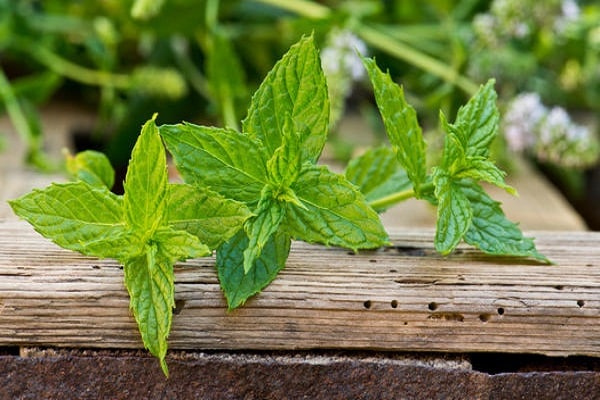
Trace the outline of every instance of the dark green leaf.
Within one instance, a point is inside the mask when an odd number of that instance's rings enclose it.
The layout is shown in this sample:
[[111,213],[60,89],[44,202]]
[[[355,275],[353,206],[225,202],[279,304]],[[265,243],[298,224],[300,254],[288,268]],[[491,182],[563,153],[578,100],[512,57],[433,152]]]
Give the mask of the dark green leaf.
[[284,211],[277,201],[269,198],[261,200],[257,209],[255,217],[247,221],[244,227],[249,240],[248,248],[243,252],[244,260],[244,272],[248,273],[255,264],[255,262],[260,256],[264,247],[269,240],[277,231],[284,216]]
[[472,215],[471,207],[468,199],[457,184],[441,170],[435,170],[434,175],[435,195],[438,200],[437,220],[436,231],[434,242],[436,250],[442,254],[446,255],[453,251],[460,242],[471,225]]
[[498,255],[508,255],[526,257],[532,257],[543,262],[550,262],[547,258],[538,252],[532,239],[524,237],[518,225],[507,219],[502,210],[499,203],[490,198],[481,187],[467,180],[460,182],[462,192],[466,195],[471,204],[473,216],[471,225],[464,238],[466,242],[478,248],[487,253]]
[[256,294],[273,281],[280,270],[284,268],[289,253],[291,241],[288,235],[278,232],[272,235],[264,246],[260,255],[255,261],[253,267],[245,274],[243,252],[248,248],[249,240],[244,231],[240,230],[233,238],[221,246],[217,251],[217,268],[219,280],[230,310],[243,305],[247,299]]

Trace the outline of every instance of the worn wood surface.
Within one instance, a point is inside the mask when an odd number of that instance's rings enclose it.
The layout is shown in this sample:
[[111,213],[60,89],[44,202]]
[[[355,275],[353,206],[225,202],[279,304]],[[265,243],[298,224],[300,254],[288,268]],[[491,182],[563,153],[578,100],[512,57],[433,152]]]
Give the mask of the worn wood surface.
[[[355,255],[342,249],[295,243],[286,268],[266,290],[238,310],[228,313],[217,282],[213,258],[199,259],[176,266],[176,309],[170,339],[171,349],[368,349],[414,351],[532,353],[551,355],[579,355],[600,356],[600,232],[536,232],[538,248],[557,263],[550,266],[522,260],[509,260],[486,256],[464,246],[448,258],[439,257],[432,249],[433,232],[426,230],[398,230],[391,233],[395,246]],[[122,271],[114,261],[89,258],[62,249],[41,237],[23,222],[3,221],[0,225],[0,346],[50,346],[116,348],[142,348],[135,323],[128,309],[128,297],[122,283]]]

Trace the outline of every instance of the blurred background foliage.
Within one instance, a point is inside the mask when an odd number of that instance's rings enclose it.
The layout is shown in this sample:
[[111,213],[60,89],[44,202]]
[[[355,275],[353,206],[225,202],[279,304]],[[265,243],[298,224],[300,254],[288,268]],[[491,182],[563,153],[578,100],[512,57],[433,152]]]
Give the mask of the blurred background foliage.
[[79,150],[90,147],[105,151],[116,166],[125,165],[140,127],[155,111],[163,124],[186,120],[239,128],[253,92],[281,55],[303,35],[314,34],[321,48],[323,68],[327,76],[332,108],[330,147],[335,156],[346,162],[355,152],[356,136],[348,137],[339,121],[346,115],[358,115],[370,124],[370,143],[384,142],[385,137],[357,52],[373,57],[404,87],[409,102],[416,107],[434,150],[438,141],[437,125],[439,109],[451,117],[487,78],[494,77],[504,118],[495,154],[509,170],[515,152],[525,155],[555,180],[574,204],[588,202],[591,190],[600,186],[598,133],[600,104],[600,5],[597,1],[553,0],[426,0],[415,2],[396,0],[203,0],[78,0],[0,0],[0,112],[7,113],[20,137],[29,145],[28,162],[44,170],[56,165],[43,154],[44,138],[37,109],[55,99],[72,99],[93,109],[98,117],[94,129],[78,141]]

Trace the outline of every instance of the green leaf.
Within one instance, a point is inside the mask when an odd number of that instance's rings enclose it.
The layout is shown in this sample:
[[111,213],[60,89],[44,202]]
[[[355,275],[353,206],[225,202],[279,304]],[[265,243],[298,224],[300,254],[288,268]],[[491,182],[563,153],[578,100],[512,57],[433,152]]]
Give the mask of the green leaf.
[[533,239],[524,237],[518,225],[507,219],[500,207],[500,203],[490,198],[481,187],[467,180],[463,180],[460,184],[462,191],[471,203],[473,215],[471,225],[464,238],[466,242],[489,254],[518,256],[523,257],[531,257],[543,262],[550,263],[548,259],[537,251]]
[[435,170],[433,180],[435,187],[435,195],[438,200],[437,220],[436,231],[434,242],[436,250],[442,254],[446,255],[453,251],[465,234],[471,225],[472,215],[471,206],[461,187],[457,185],[454,181],[441,170]]
[[159,128],[168,149],[173,156],[178,170],[188,183],[208,187],[218,192],[228,198],[248,203],[257,202],[260,197],[262,189],[268,182],[266,166],[267,157],[260,142],[252,139],[248,136],[232,130],[206,127],[187,123],[176,125],[164,125]]
[[[348,180],[359,188],[365,197],[366,201],[370,202],[381,199],[392,194],[411,188],[411,183],[404,169],[402,169],[397,161],[394,151],[388,147],[381,147],[369,150],[359,157],[350,161],[345,171],[345,175]],[[386,208],[379,208],[374,210],[381,213]]]
[[260,256],[265,245],[269,241],[270,237],[276,233],[284,216],[284,211],[278,203],[269,197],[265,199],[261,199],[255,217],[247,221],[244,227],[249,239],[248,248],[243,252],[244,260],[244,270],[247,274],[253,266],[255,262]]
[[110,190],[114,183],[115,173],[113,168],[107,157],[102,153],[92,150],[87,150],[78,153],[74,156],[67,154],[66,164],[67,170],[73,179],[84,181],[93,186],[105,186]]
[[152,243],[147,245],[143,255],[133,258],[124,260],[124,267],[125,283],[130,296],[130,305],[139,328],[145,346],[151,353],[158,358],[164,373],[168,376],[168,371],[165,360],[167,349],[167,338],[170,331],[172,318],[172,310],[174,306],[174,279],[171,260],[160,249],[159,243]]
[[275,279],[280,270],[284,268],[290,249],[291,242],[290,237],[281,232],[274,233],[265,244],[260,255],[255,261],[253,267],[246,273],[244,269],[244,259],[243,252],[248,248],[249,240],[244,231],[240,230],[236,235],[217,250],[217,268],[219,280],[230,310],[234,309],[244,304],[248,298],[258,293]]
[[307,126],[306,132],[301,139],[303,143],[301,160],[316,162],[322,151],[328,131],[329,111],[329,104],[325,77],[322,71],[319,55],[312,36],[303,38],[291,48],[271,70],[254,95],[246,118],[243,122],[243,131],[260,140],[264,145],[268,154],[273,154],[281,145],[281,139],[287,115],[291,116],[298,126]]
[[281,145],[275,151],[267,163],[267,169],[270,182],[275,185],[279,185],[285,187],[289,187],[297,178],[300,172],[302,163],[301,154],[301,146],[300,139],[295,129],[294,122],[289,115],[285,120],[281,134]]
[[508,185],[504,180],[505,172],[499,169],[492,161],[479,158],[471,158],[466,161],[468,167],[455,174],[454,177],[458,179],[469,178],[479,181],[484,181],[495,185],[514,195],[516,193],[515,189]]
[[405,100],[402,88],[393,82],[389,74],[380,70],[373,59],[363,58],[363,62],[367,70],[374,89],[375,98],[383,120],[390,141],[400,164],[405,170],[418,196],[420,186],[425,183],[427,174],[426,167],[426,161],[425,144],[415,111]]
[[329,245],[341,246],[355,250],[369,248],[375,248],[387,243],[387,235],[375,211],[367,205],[364,196],[349,182],[343,176],[330,172],[325,166],[306,166],[292,189],[298,196],[304,207],[299,207],[291,203],[286,204],[286,216],[282,227],[290,236],[310,242],[317,242]]
[[210,248],[206,245],[196,236],[182,230],[177,230],[167,227],[159,227],[152,237],[151,242],[160,243],[160,247],[162,251],[173,264],[176,261],[184,261],[189,258],[205,257],[212,254]]
[[[117,258],[120,256],[122,246],[115,246],[115,242],[121,242],[124,229],[122,199],[112,193],[104,186],[94,187],[82,181],[72,183],[54,184],[42,190],[36,189],[18,199],[9,202],[15,214],[29,222],[37,232],[52,240],[61,247],[79,252],[89,256]],[[107,242],[113,243],[107,246]]]
[[204,188],[185,184],[169,184],[169,199],[167,207],[167,223],[171,228],[188,232],[196,236],[211,249],[215,249],[231,237],[239,230],[243,223],[251,214],[247,207],[242,203],[225,198],[217,193]]
[[142,237],[149,237],[163,222],[166,211],[167,195],[167,182],[168,178],[165,152],[154,120],[154,118],[145,123],[133,149],[124,184],[124,214],[127,225],[139,233],[142,233]]
[[469,100],[467,104],[459,109],[454,126],[456,134],[462,144],[467,156],[477,156],[488,157],[491,143],[494,139],[499,126],[499,113],[496,104],[497,95],[494,89],[494,80],[492,79],[479,89],[477,93]]

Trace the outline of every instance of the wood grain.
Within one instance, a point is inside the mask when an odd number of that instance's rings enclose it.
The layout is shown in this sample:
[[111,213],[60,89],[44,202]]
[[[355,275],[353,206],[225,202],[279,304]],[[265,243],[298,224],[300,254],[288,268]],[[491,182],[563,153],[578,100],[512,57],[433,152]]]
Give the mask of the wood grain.
[[[176,266],[176,313],[169,342],[172,349],[287,349],[366,349],[414,351],[533,353],[551,355],[579,355],[600,356],[600,232],[536,232],[538,249],[554,260],[556,265],[540,265],[530,261],[489,257],[464,246],[448,258],[439,257],[432,248],[433,231],[423,230],[399,230],[392,233],[393,246],[356,255],[341,249],[295,242],[286,268],[264,292],[236,311],[227,312],[214,270],[214,258],[198,259]],[[122,283],[122,270],[114,261],[89,258],[62,249],[41,237],[22,221],[0,221],[0,346],[41,346],[115,348],[142,348],[135,323],[128,309],[128,297]]]

